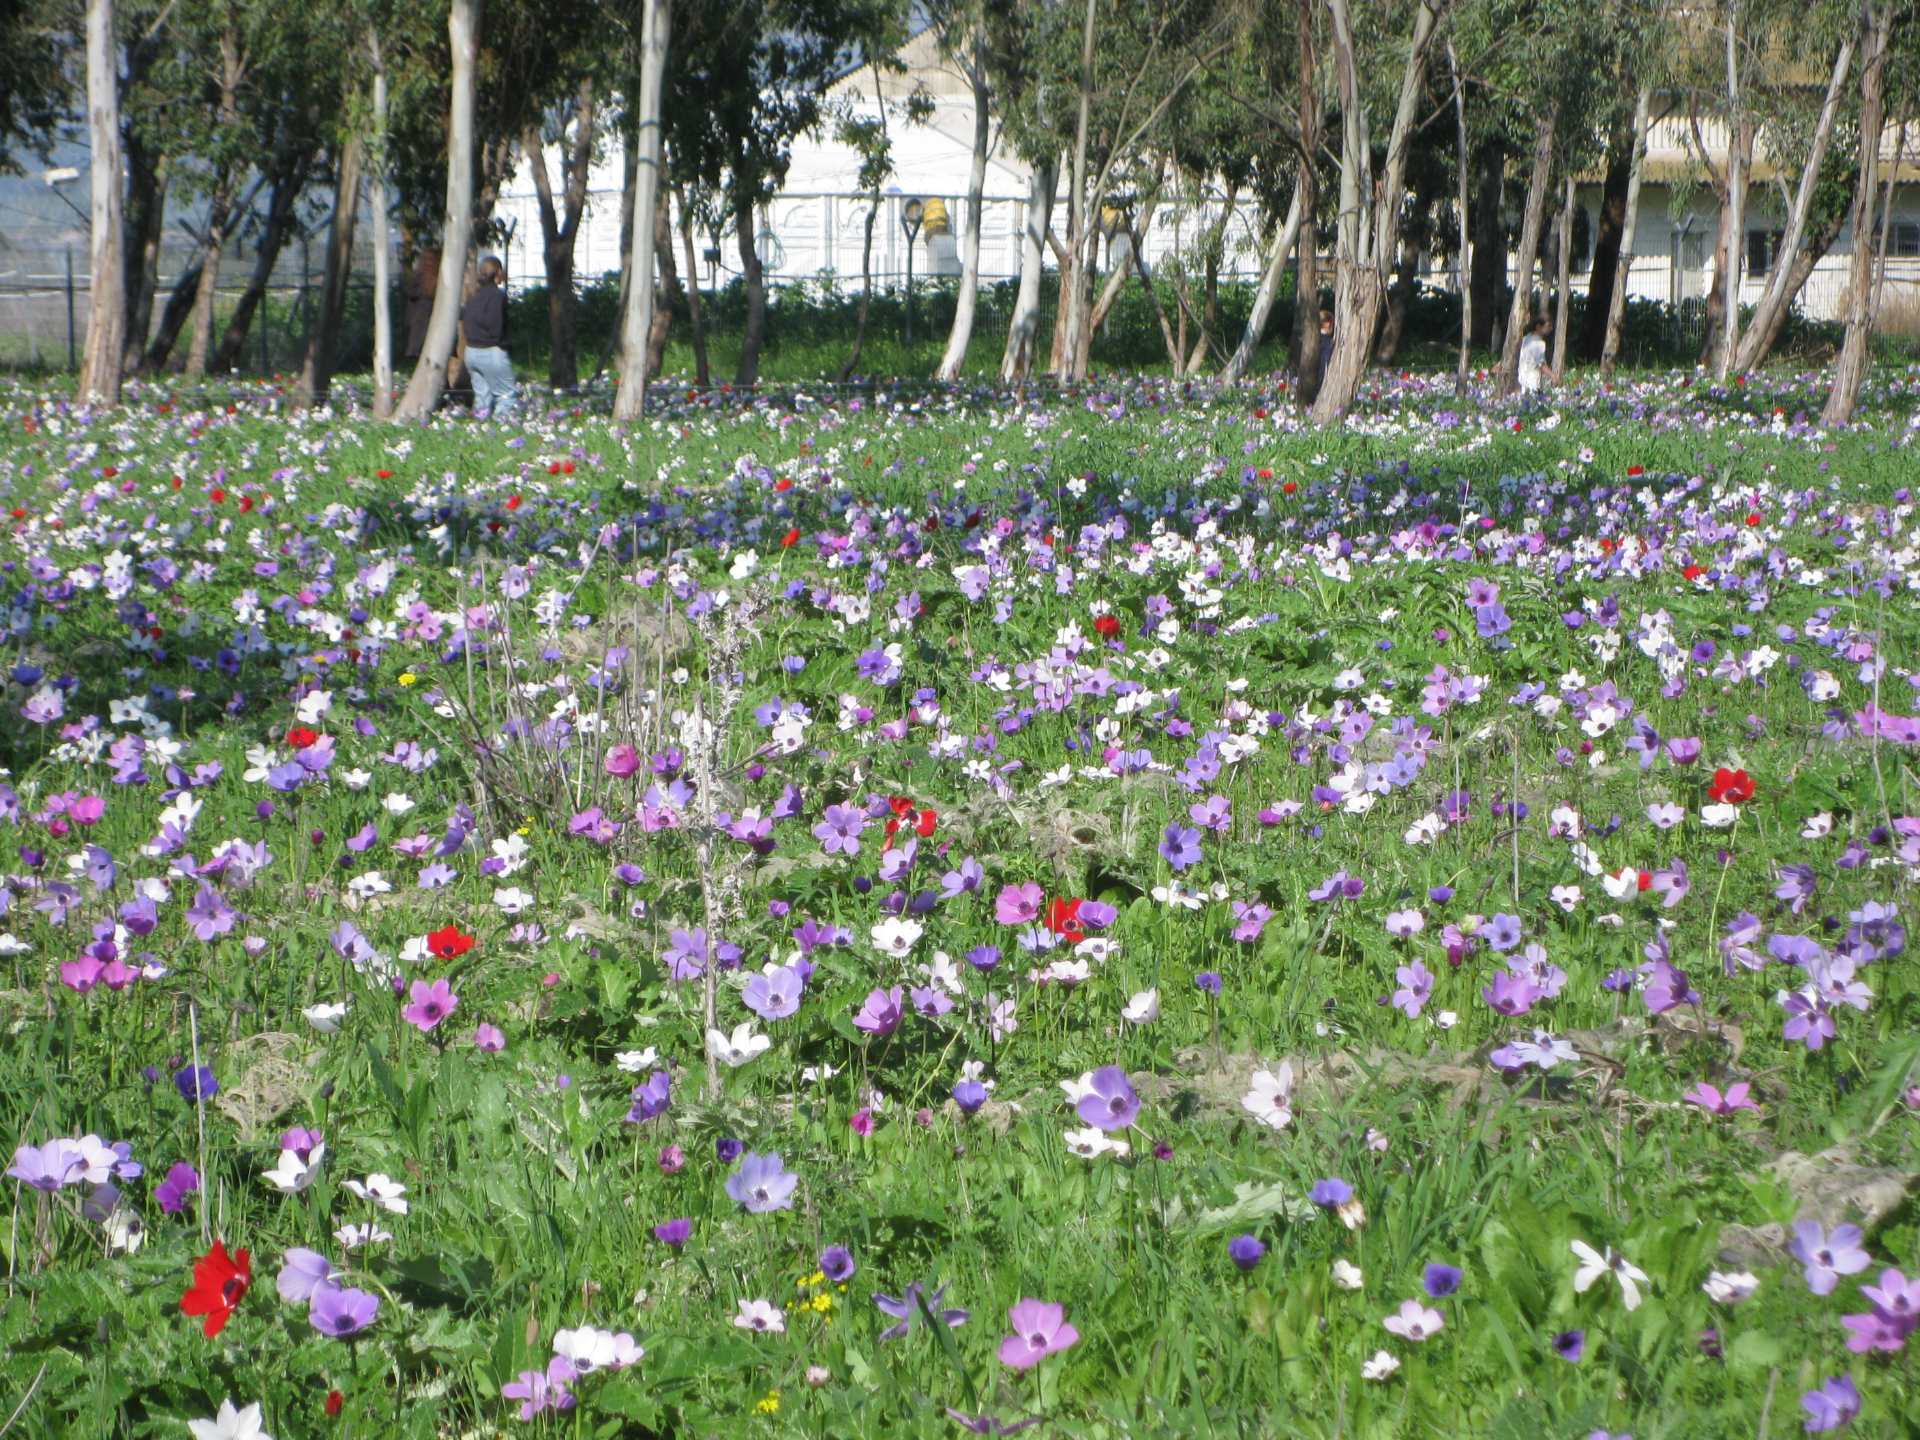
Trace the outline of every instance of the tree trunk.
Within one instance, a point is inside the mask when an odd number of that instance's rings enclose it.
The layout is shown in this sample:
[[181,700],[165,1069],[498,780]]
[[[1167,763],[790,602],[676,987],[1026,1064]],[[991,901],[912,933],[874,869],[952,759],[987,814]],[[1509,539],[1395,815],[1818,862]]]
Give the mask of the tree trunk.
[[[1079,340],[1079,348],[1070,362],[1074,374],[1082,378],[1090,373],[1090,355],[1092,342],[1136,268],[1130,253],[1125,263],[1112,267],[1097,295],[1093,295]],[[1138,244],[1138,236],[1147,232],[1158,205],[1164,171],[1163,165],[1157,174],[1138,216],[1132,217],[1127,228],[1127,238],[1130,252]],[[1092,269],[1090,262],[1083,278],[1091,287]],[[1176,377],[1181,373],[1177,358],[1173,366]],[[1157,296],[1149,288],[1149,299],[1157,302]],[[1109,239],[1109,263],[1113,242]]]
[[364,142],[357,132],[349,138],[338,156],[333,214],[329,227],[321,301],[317,320],[308,334],[300,374],[293,395],[294,409],[302,410],[327,403],[346,291],[352,268],[352,246],[358,211]]
[[312,161],[311,155],[302,155],[287,173],[275,179],[270,195],[269,205],[250,279],[227,323],[211,363],[212,370],[223,375],[238,366],[253,317],[267,289],[275,263],[294,225],[295,206]]
[[1168,353],[1173,379],[1181,379],[1184,356],[1182,337],[1176,337],[1157,292],[1143,253],[1144,247],[1137,233],[1129,225],[1128,232],[1131,268],[1137,272],[1159,326]]
[[[1098,200],[1085,194],[1091,99],[1094,86],[1097,0],[1085,0],[1075,138],[1070,169],[1067,260],[1061,275],[1065,328],[1061,343],[1062,380],[1079,380],[1085,372],[1079,361],[1087,319],[1085,304],[1085,270],[1091,257],[1086,231],[1096,225]],[[1090,204],[1097,208],[1094,215],[1086,213]]]
[[1598,361],[1602,355],[1618,256],[1622,247],[1627,193],[1631,178],[1634,129],[1615,126],[1610,134],[1593,257],[1577,353],[1583,360]]
[[1555,308],[1555,337],[1552,361],[1555,384],[1564,383],[1566,371],[1572,266],[1573,223],[1575,204],[1575,179],[1570,172],[1564,179],[1564,196],[1561,216]]
[[421,355],[393,418],[407,421],[424,419],[437,405],[446,387],[447,367],[456,342],[473,218],[474,181],[473,160],[477,40],[482,0],[451,0],[449,27],[452,68],[447,154],[448,172],[440,268],[432,310]]
[[1297,402],[1304,406],[1316,397],[1321,375],[1318,330],[1319,291],[1317,210],[1318,202],[1318,157],[1322,130],[1318,78],[1318,64],[1314,40],[1314,19],[1320,0],[1298,0],[1297,107],[1301,148],[1295,164],[1295,186],[1301,198],[1292,329],[1289,346]]
[[1396,358],[1403,342],[1407,312],[1417,289],[1418,258],[1424,248],[1423,237],[1411,232],[1402,240],[1395,278],[1387,293],[1385,312],[1375,347],[1374,359],[1381,364],[1391,364]]
[[1729,163],[1724,179],[1717,180],[1720,205],[1716,233],[1714,284],[1707,298],[1706,331],[1698,361],[1701,366],[1717,366],[1731,300],[1735,326],[1738,322],[1738,291],[1744,236],[1736,229],[1744,203],[1744,180],[1738,188],[1734,183],[1750,159],[1754,137],[1750,125],[1729,126]]
[[1730,134],[1737,137],[1728,157],[1728,194],[1729,268],[1724,278],[1725,300],[1718,349],[1713,360],[1715,380],[1724,383],[1732,370],[1740,329],[1740,293],[1746,246],[1745,215],[1749,159],[1753,143],[1752,128],[1744,113],[1744,100],[1739,80],[1738,51],[1738,4],[1727,4],[1724,29]]
[[1643,83],[1637,94],[1633,125],[1633,138],[1621,226],[1621,235],[1609,291],[1604,338],[1600,356],[1602,380],[1610,380],[1617,365],[1623,341],[1625,308],[1628,297],[1650,121],[1651,86]]
[[1843,212],[1833,216],[1810,234],[1793,260],[1785,280],[1788,302],[1770,311],[1763,320],[1757,316],[1754,323],[1748,327],[1742,341],[1742,351],[1752,350],[1752,364],[1742,369],[1757,369],[1769,358],[1792,311],[1792,301],[1804,288],[1806,282],[1839,235],[1845,218]]
[[1001,366],[1001,382],[1007,384],[1028,380],[1033,370],[1040,309],[1040,294],[1044,260],[1044,238],[1049,230],[1058,167],[1050,160],[1033,165],[1023,216],[1020,279]]
[[1702,367],[1710,364],[1719,347],[1719,337],[1725,311],[1725,280],[1727,276],[1730,210],[1725,201],[1723,191],[1723,199],[1718,214],[1713,264],[1715,280],[1705,296],[1704,323],[1701,349],[1695,362]]
[[669,189],[663,185],[657,197],[655,227],[655,258],[660,277],[660,291],[649,328],[647,344],[647,376],[650,381],[663,374],[665,352],[677,303],[682,303],[682,288],[674,256]]
[[1503,220],[1505,165],[1504,145],[1497,138],[1486,141],[1478,154],[1478,187],[1473,206],[1472,263],[1469,273],[1472,346],[1483,349],[1493,349],[1497,316],[1503,304],[1507,262]]
[[1056,265],[1056,309],[1051,333],[1048,372],[1057,378],[1063,376],[1066,370],[1064,347],[1068,336],[1068,310],[1071,304],[1070,274],[1073,268],[1069,251],[1049,230],[1045,238],[1054,253]]
[[[638,151],[637,132],[628,133],[622,129],[623,170],[621,196],[620,245],[621,266],[615,315],[624,317],[631,292],[635,193],[638,170]],[[614,344],[618,346],[619,338],[616,333]]]
[[127,297],[122,372],[135,368],[142,357],[151,330],[153,306],[158,288],[158,259],[164,228],[168,167],[167,157],[155,153],[131,127],[125,142],[128,182],[124,223],[126,232],[124,285]]
[[1548,187],[1551,176],[1557,108],[1550,108],[1537,129],[1512,298],[1499,371],[1499,395],[1508,397],[1518,389],[1518,357],[1532,311],[1532,289],[1544,223]]
[[542,257],[546,289],[550,338],[549,383],[557,390],[574,389],[578,385],[577,300],[574,290],[575,233],[561,221],[555,206],[543,148],[537,128],[529,125],[522,142],[523,156],[534,180],[542,237]]
[[1196,374],[1205,361],[1210,348],[1216,345],[1222,329],[1219,302],[1219,279],[1223,256],[1226,231],[1234,213],[1238,190],[1236,181],[1228,181],[1219,217],[1205,237],[1203,255],[1203,296],[1201,312],[1197,318],[1200,333],[1189,355],[1184,374]]
[[[216,179],[209,206],[207,237],[199,264],[198,281],[192,306],[192,328],[184,373],[189,378],[197,379],[205,376],[211,349],[220,266],[231,201],[231,174],[224,170]],[[163,310],[162,329],[166,328],[168,316]]]
[[1336,53],[1342,111],[1341,198],[1338,248],[1336,254],[1336,329],[1333,352],[1310,413],[1317,424],[1326,425],[1342,420],[1353,402],[1366,369],[1383,299],[1385,266],[1396,253],[1408,152],[1424,87],[1426,58],[1437,20],[1432,0],[1421,0],[1411,36],[1383,170],[1377,192],[1373,180],[1370,145],[1347,0],[1328,0]]
[[1222,371],[1222,380],[1229,384],[1237,382],[1246,375],[1263,337],[1283,279],[1287,262],[1295,246],[1301,225],[1302,207],[1302,188],[1296,184],[1288,211],[1270,243],[1266,264],[1255,292],[1247,324],[1240,342]]
[[1857,404],[1858,392],[1868,363],[1868,345],[1873,317],[1873,273],[1872,216],[1878,181],[1878,161],[1884,126],[1884,76],[1893,15],[1890,0],[1869,0],[1861,7],[1866,39],[1861,80],[1860,159],[1849,223],[1852,239],[1843,343],[1835,367],[1832,385],[1822,412],[1822,425],[1850,424]]
[[863,229],[862,268],[862,290],[856,316],[856,329],[849,355],[840,372],[840,382],[845,383],[857,372],[863,349],[869,321],[873,291],[872,261],[873,235],[880,208],[880,193],[877,185],[868,196],[869,201]]
[[740,194],[734,200],[735,236],[745,279],[747,309],[741,356],[736,370],[735,383],[740,389],[757,385],[760,352],[764,343],[766,319],[766,293],[763,270],[755,242],[753,201],[750,194]]
[[[644,414],[655,294],[654,277],[658,230],[655,222],[662,193],[662,127],[664,82],[671,35],[671,0],[643,0],[637,131],[637,163],[634,175],[631,276],[622,322],[620,380],[613,407],[613,420],[629,424]],[[581,161],[581,195],[584,202],[586,156]]]
[[1769,343],[1763,338],[1779,331],[1773,315],[1790,307],[1796,292],[1787,286],[1803,243],[1817,181],[1825,159],[1851,69],[1855,40],[1849,33],[1837,51],[1823,103],[1786,220],[1785,227],[1751,324],[1739,345],[1734,364],[1743,373],[1757,368]]
[[142,371],[155,372],[163,370],[190,316],[194,314],[211,241],[222,250],[251,208],[254,199],[267,182],[266,176],[257,179],[245,198],[227,206],[224,224],[202,239],[201,253],[176,279],[142,362]]
[[120,158],[119,75],[112,0],[87,0],[86,19],[88,122],[91,147],[90,277],[89,314],[85,351],[77,391],[83,403],[102,406],[118,404],[126,339],[126,322]]
[[[204,376],[211,346],[220,262],[237,180],[232,165],[223,159],[219,164],[210,196],[200,279],[195,298],[192,335],[185,367],[187,377],[197,379]],[[238,125],[238,88],[243,74],[238,34],[230,25],[221,33],[221,93],[218,112],[221,129],[229,133]]]
[[696,369],[696,385],[703,390],[711,384],[710,368],[704,326],[703,304],[693,236],[694,216],[683,191],[678,197],[681,217],[680,232],[687,271],[689,316]]
[[1457,132],[1456,157],[1456,203],[1458,208],[1459,244],[1456,260],[1456,284],[1461,307],[1461,328],[1455,378],[1456,395],[1465,396],[1468,384],[1471,342],[1471,312],[1469,276],[1471,267],[1469,204],[1469,145],[1460,72],[1453,44],[1449,37],[1447,49]]
[[1877,257],[1872,298],[1873,313],[1877,316],[1884,292],[1895,195],[1901,166],[1904,159],[1909,120],[1903,112],[1896,126],[1896,144],[1883,189]]
[[160,319],[142,362],[142,371],[159,372],[165,368],[173,350],[190,317],[197,317],[197,303],[201,279],[206,270],[204,253],[178,276],[161,313]]
[[370,176],[374,233],[374,266],[373,297],[374,337],[372,409],[376,419],[391,418],[394,382],[392,341],[389,214],[391,199],[388,177],[390,162],[388,151],[388,81],[377,31],[370,27],[368,36],[373,73],[372,84],[372,118],[374,162]]
[[953,323],[936,378],[947,383],[959,380],[969,346],[976,312],[979,279],[981,232],[989,136],[989,94],[986,66],[986,37],[983,17],[975,22],[972,60],[969,70],[974,102],[974,130],[967,200],[967,219],[962,244],[962,269]]
[[574,132],[571,147],[563,151],[563,200],[557,209],[538,127],[529,124],[521,140],[522,153],[533,178],[542,233],[542,256],[546,282],[550,336],[549,383],[559,392],[578,388],[578,302],[575,290],[575,257],[579,226],[586,206],[588,173],[594,136],[595,107],[591,78],[581,81],[573,112]]

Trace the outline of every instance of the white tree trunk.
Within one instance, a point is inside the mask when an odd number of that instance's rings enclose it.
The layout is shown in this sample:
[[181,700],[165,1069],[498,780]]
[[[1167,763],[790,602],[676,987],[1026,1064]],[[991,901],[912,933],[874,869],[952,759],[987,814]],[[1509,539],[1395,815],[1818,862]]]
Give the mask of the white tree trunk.
[[388,93],[387,78],[377,32],[369,30],[369,42],[373,68],[372,97],[373,117],[373,168],[371,187],[374,251],[373,261],[374,297],[373,412],[376,418],[387,419],[392,413],[394,376],[392,344],[389,211],[391,197],[388,180],[389,160],[387,146]]
[[1770,320],[1775,311],[1792,304],[1794,297],[1786,287],[1803,244],[1815,188],[1830,142],[1851,67],[1855,44],[1851,33],[1843,41],[1835,57],[1829,83],[1780,242],[1752,323],[1740,340],[1734,364],[1742,372],[1750,371],[1764,359],[1764,345],[1773,327]]
[[989,139],[988,90],[986,68],[984,24],[976,24],[970,71],[975,109],[973,145],[967,199],[967,218],[962,247],[962,269],[954,319],[945,351],[935,378],[949,383],[959,379],[971,338],[976,308],[979,279],[982,214]]
[[[1081,337],[1086,325],[1086,287],[1083,279],[1090,253],[1086,232],[1097,218],[1097,200],[1086,195],[1088,133],[1094,77],[1097,0],[1085,0],[1082,49],[1075,137],[1069,173],[1069,204],[1066,261],[1061,273],[1064,301],[1064,333],[1061,350],[1061,380],[1080,379],[1077,358],[1082,348]],[[1090,204],[1096,213],[1088,214]]]
[[119,403],[126,333],[119,99],[119,70],[112,0],[88,0],[86,11],[88,118],[91,148],[90,281],[88,330],[78,389],[82,402],[110,406]]
[[1044,264],[1045,239],[1050,225],[1058,167],[1052,159],[1033,165],[1023,215],[1020,279],[1001,368],[1002,383],[1012,383],[1029,379],[1033,371],[1040,313],[1040,295]]
[[1456,395],[1464,395],[1467,389],[1471,353],[1472,307],[1470,302],[1471,250],[1471,227],[1469,219],[1469,144],[1460,71],[1453,43],[1449,37],[1447,49],[1457,133],[1456,180],[1460,241],[1458,249],[1457,287],[1461,305],[1461,327],[1455,379]]
[[1740,293],[1746,248],[1745,206],[1748,177],[1746,165],[1748,147],[1744,132],[1745,122],[1737,56],[1738,4],[1729,3],[1724,28],[1730,145],[1728,163],[1728,225],[1727,273],[1724,278],[1725,306],[1714,367],[1715,379],[1724,383],[1732,369],[1740,332]]
[[1565,178],[1558,250],[1555,309],[1555,331],[1553,353],[1553,374],[1556,384],[1564,383],[1569,323],[1571,276],[1571,256],[1575,199],[1575,178],[1570,172]]
[[1628,182],[1623,215],[1621,242],[1617,256],[1601,360],[1602,379],[1610,379],[1618,362],[1624,334],[1624,318],[1631,270],[1634,260],[1633,251],[1650,124],[1651,88],[1643,83],[1637,94],[1634,121],[1634,141],[1629,163]]
[[642,44],[637,135],[638,163],[635,170],[634,221],[630,256],[632,275],[623,321],[620,383],[612,411],[615,421],[627,424],[644,414],[648,365],[648,345],[655,297],[654,260],[657,227],[648,220],[656,214],[661,176],[662,101],[671,25],[671,0],[643,0]]
[[1822,412],[1823,425],[1847,424],[1852,420],[1868,358],[1868,345],[1873,317],[1873,263],[1872,222],[1877,184],[1879,152],[1884,124],[1884,76],[1892,19],[1891,6],[1887,0],[1862,5],[1862,15],[1867,37],[1861,83],[1859,166],[1850,216],[1851,248],[1845,316],[1846,328],[1830,391]]
[[1504,396],[1513,394],[1518,387],[1518,356],[1532,318],[1532,289],[1544,221],[1547,188],[1551,177],[1552,158],[1557,112],[1551,109],[1537,131],[1515,274],[1514,289],[1502,351],[1498,392]]
[[482,0],[452,0],[449,22],[452,63],[450,115],[448,130],[446,212],[442,237],[440,267],[432,312],[419,361],[393,417],[397,420],[418,420],[432,413],[445,390],[448,364],[456,343],[473,218],[473,166],[477,36]]
[[1333,351],[1310,413],[1315,423],[1325,425],[1342,419],[1354,400],[1369,360],[1386,286],[1385,268],[1397,253],[1398,230],[1409,147],[1424,89],[1425,65],[1437,18],[1432,0],[1421,0],[1410,40],[1383,174],[1376,191],[1371,164],[1368,130],[1347,0],[1327,0],[1332,26],[1342,114],[1341,189],[1335,277],[1336,331]]
[[1243,378],[1249,370],[1254,354],[1264,335],[1288,261],[1295,247],[1302,220],[1302,189],[1296,185],[1288,211],[1270,246],[1266,265],[1255,293],[1245,332],[1222,372],[1222,380],[1231,384]]

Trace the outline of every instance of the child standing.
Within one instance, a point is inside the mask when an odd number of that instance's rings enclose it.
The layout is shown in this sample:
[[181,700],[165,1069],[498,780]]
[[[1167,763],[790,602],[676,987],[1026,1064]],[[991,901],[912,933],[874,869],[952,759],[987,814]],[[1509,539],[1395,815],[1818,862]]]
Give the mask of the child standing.
[[478,418],[508,419],[515,405],[516,393],[511,362],[504,346],[506,333],[506,303],[503,289],[504,267],[497,257],[489,255],[482,260],[477,270],[478,286],[461,311],[461,322],[466,342],[466,361],[474,386],[474,415]]
[[1553,321],[1544,315],[1535,320],[1520,348],[1518,359],[1518,381],[1521,391],[1527,396],[1537,396],[1544,390],[1547,355],[1547,340],[1553,328]]

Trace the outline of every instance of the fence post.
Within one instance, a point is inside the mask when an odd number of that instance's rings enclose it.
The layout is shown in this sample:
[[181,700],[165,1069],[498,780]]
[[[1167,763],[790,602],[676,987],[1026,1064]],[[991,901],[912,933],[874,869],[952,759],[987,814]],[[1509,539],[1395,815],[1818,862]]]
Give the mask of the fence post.
[[65,255],[65,287],[68,360],[68,371],[77,369],[75,303],[73,260],[71,245],[67,245]]

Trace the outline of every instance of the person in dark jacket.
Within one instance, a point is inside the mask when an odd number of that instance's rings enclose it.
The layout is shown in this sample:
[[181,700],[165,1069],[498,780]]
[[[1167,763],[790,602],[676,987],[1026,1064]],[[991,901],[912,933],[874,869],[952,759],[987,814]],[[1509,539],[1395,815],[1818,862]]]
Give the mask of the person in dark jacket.
[[1334,346],[1334,316],[1333,311],[1323,308],[1319,312],[1318,352],[1319,356],[1319,374],[1323,382],[1332,357]]
[[516,399],[513,371],[506,347],[506,298],[501,284],[505,270],[497,256],[485,256],[477,269],[478,286],[462,310],[461,323],[465,338],[465,358],[474,386],[473,414],[478,418],[506,419],[511,415]]

